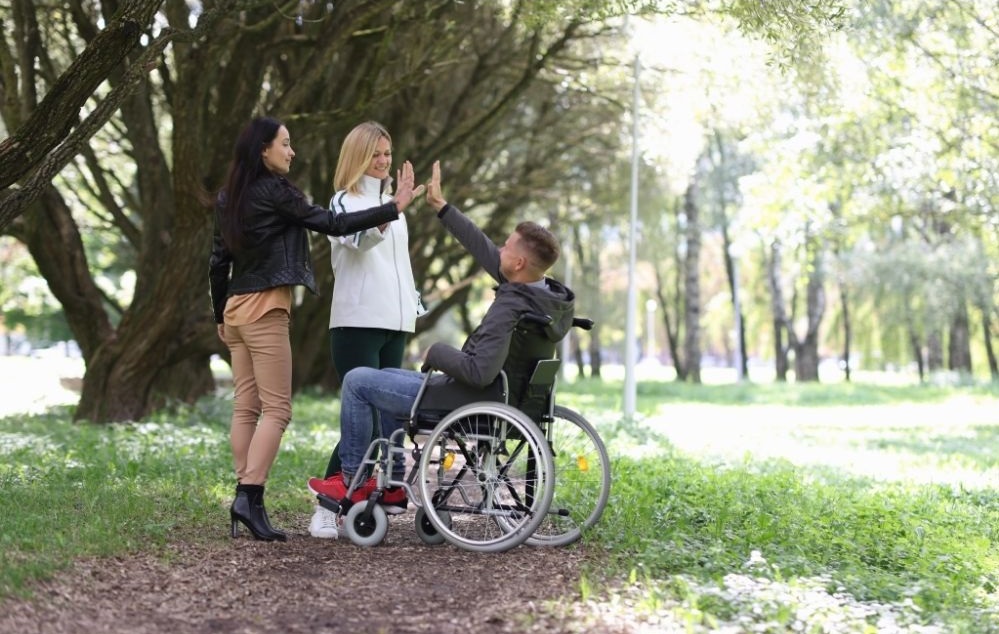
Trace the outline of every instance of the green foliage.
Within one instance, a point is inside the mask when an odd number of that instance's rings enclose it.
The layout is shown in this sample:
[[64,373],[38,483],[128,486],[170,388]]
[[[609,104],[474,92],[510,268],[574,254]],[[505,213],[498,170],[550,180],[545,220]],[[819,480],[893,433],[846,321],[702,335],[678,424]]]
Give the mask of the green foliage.
[[0,236],[0,331],[21,331],[31,342],[45,344],[50,342],[70,340],[72,336],[60,307],[39,275],[37,268],[24,247],[10,238]]
[[48,305],[41,306],[39,312],[29,311],[19,307],[4,311],[2,315],[2,324],[7,330],[22,331],[30,342],[36,345],[44,346],[57,341],[67,341],[73,339],[73,335],[60,308]]
[[[156,414],[141,423],[113,425],[72,424],[69,409],[57,409],[43,416],[0,418],[0,488],[4,493],[0,500],[0,595],[25,593],[32,582],[46,577],[76,557],[110,555],[153,547],[175,539],[200,539],[199,535],[221,536],[234,484],[228,440],[229,402],[207,398],[196,405]],[[276,515],[307,507],[301,484],[303,475],[320,471],[332,446],[329,438],[309,431],[291,435],[269,488],[281,492],[270,500]],[[326,425],[329,403],[310,400],[295,411],[320,424]]]
[[780,66],[784,67],[805,62],[815,63],[823,60],[822,49],[824,40],[831,32],[844,27],[846,11],[843,3],[833,0],[803,3],[796,0],[772,0],[765,2],[754,0],[737,0],[727,4],[731,15],[738,21],[744,31],[762,37],[774,46],[778,52],[776,59]]
[[826,577],[832,587],[865,601],[901,602],[909,598],[928,613],[975,608],[983,597],[993,593],[999,580],[994,568],[998,555],[995,521],[999,516],[999,494],[975,494],[938,487],[914,488],[901,485],[877,486],[868,481],[841,479],[827,483],[782,463],[747,464],[732,468],[703,465],[677,455],[669,455],[654,463],[622,459],[615,463],[615,488],[608,511],[598,529],[598,539],[614,551],[618,569],[636,566],[657,580],[678,574],[719,581],[727,574],[744,569],[756,551],[768,563],[753,573],[767,578]]

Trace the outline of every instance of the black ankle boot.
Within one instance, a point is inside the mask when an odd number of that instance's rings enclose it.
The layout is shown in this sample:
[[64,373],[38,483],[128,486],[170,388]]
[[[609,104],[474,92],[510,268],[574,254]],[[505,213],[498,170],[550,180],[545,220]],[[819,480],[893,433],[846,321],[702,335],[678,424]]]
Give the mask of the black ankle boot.
[[271,527],[263,503],[264,485],[247,485],[239,484],[236,488],[236,496],[232,504],[230,511],[232,537],[236,537],[238,533],[238,522],[246,526],[257,540],[270,541],[286,541],[286,534]]

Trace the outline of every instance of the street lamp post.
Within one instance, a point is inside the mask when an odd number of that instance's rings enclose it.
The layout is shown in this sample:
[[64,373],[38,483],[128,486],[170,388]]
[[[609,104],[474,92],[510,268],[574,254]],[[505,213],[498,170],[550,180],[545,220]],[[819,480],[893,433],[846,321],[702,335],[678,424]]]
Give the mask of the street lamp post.
[[631,177],[631,203],[630,207],[628,275],[627,290],[625,349],[625,383],[623,399],[624,410],[623,414],[626,419],[633,419],[636,407],[636,384],[635,369],[637,352],[636,323],[636,283],[635,279],[637,232],[638,177],[639,155],[638,143],[639,139],[639,91],[640,57],[636,54],[634,62],[633,127],[633,139]]

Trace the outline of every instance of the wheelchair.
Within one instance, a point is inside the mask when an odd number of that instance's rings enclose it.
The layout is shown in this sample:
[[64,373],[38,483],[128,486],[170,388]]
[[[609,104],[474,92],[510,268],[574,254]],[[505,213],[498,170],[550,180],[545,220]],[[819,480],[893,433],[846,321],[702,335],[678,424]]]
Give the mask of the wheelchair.
[[[343,517],[343,533],[357,546],[379,545],[388,531],[388,514],[378,503],[386,487],[402,487],[416,510],[415,528],[420,540],[429,545],[448,543],[474,552],[502,552],[525,543],[535,546],[563,546],[579,540],[585,530],[597,522],[608,501],[611,482],[609,456],[597,431],[581,414],[555,403],[557,375],[561,363],[552,344],[540,347],[547,357],[536,360],[523,394],[515,395],[517,403],[532,405],[523,409],[513,406],[507,372],[501,372],[492,394],[448,411],[423,407],[432,371],[427,372],[408,419],[388,438],[374,439],[367,450],[361,466],[374,468],[377,487],[366,500],[351,504],[349,496],[366,482],[366,468],[359,469],[348,486],[346,500],[337,501],[319,494],[319,504]],[[523,315],[516,336],[530,338],[551,319],[537,315]],[[408,473],[397,473],[396,460],[411,454],[414,460]],[[572,326],[587,329],[594,325],[590,319],[575,318]],[[414,443],[410,452],[404,446],[406,435]]]

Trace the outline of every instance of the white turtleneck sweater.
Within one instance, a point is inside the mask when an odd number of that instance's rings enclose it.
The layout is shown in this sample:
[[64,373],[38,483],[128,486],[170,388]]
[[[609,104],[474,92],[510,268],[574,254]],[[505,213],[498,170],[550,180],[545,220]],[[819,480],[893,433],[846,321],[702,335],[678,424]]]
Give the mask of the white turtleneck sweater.
[[[401,213],[397,219],[389,223],[383,232],[377,227],[343,237],[330,236],[331,246],[331,262],[335,277],[329,328],[342,327],[379,328],[396,331],[415,332],[417,296],[408,250],[408,228],[405,215]],[[342,190],[335,193],[330,203],[333,213],[349,213],[364,210],[390,202],[393,197],[382,193],[382,182],[365,174],[360,183],[361,194],[352,194]]]

